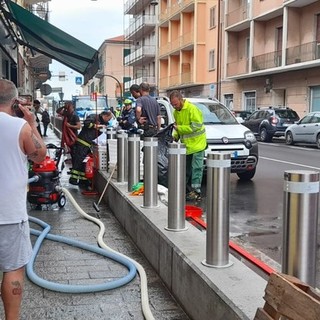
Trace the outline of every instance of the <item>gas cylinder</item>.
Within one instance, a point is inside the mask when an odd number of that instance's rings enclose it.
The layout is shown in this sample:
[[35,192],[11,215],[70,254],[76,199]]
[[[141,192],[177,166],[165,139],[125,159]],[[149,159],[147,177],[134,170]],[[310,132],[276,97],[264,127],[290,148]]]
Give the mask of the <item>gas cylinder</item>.
[[85,177],[88,179],[92,179],[94,175],[94,162],[92,154],[88,155],[90,156],[87,156],[86,160],[85,173]]

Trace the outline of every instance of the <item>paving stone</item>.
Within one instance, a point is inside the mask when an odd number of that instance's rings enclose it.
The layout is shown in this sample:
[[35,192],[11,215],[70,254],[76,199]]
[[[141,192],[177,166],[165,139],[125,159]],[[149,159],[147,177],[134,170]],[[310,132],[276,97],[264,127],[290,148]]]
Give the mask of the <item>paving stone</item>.
[[[141,307],[140,279],[138,275],[130,283],[119,288],[102,292],[81,294],[77,293],[69,294],[56,292],[41,288],[26,279],[25,288],[22,305],[21,320],[95,320],[99,319],[108,320],[143,320],[144,318]],[[80,284],[94,284],[112,280],[128,273],[126,268],[97,254],[73,247],[62,243],[45,240],[36,259],[34,267],[36,273],[43,278],[61,283]],[[101,221],[105,224],[106,232],[103,238],[106,244],[113,249],[131,257],[141,264],[145,268],[148,280],[150,306],[156,320],[189,320],[187,316],[164,285],[157,274],[124,231],[106,204],[100,203],[100,211]],[[100,229],[97,225],[82,217],[67,198],[66,206],[60,210],[54,205],[40,211],[33,210],[28,203],[29,215],[40,219],[51,225],[51,233],[78,240],[93,245],[97,245],[97,235]],[[93,201],[98,202],[99,196],[84,196],[78,188],[68,184],[69,176],[65,173],[69,170],[65,168],[61,176],[61,182],[64,187],[69,190],[83,210],[94,217],[98,217],[93,207]],[[59,146],[58,140],[49,129],[51,135],[46,139],[46,143],[54,143]],[[0,319],[4,319],[2,303],[0,305]],[[42,229],[38,226],[31,226],[38,230]],[[37,240],[32,235],[32,241]]]

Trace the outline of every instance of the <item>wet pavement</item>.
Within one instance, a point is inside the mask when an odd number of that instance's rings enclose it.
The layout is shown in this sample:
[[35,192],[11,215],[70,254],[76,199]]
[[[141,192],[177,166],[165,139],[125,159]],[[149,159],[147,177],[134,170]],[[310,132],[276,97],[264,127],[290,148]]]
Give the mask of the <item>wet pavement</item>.
[[[121,287],[100,292],[78,293],[62,293],[46,289],[35,284],[26,278],[21,316],[22,320],[62,319],[66,320],[115,319],[144,319],[141,306],[140,278],[137,274],[132,281]],[[36,258],[34,265],[34,273],[41,278],[59,284],[93,285],[112,281],[127,275],[128,271],[125,267],[96,253],[73,247],[67,244],[45,239]],[[98,201],[100,195],[83,195],[81,190],[76,186],[68,185],[67,167],[63,169],[61,177],[61,185],[67,189],[75,200],[84,211],[104,223],[106,230],[103,239],[107,246],[130,257],[142,265],[147,274],[150,309],[155,319],[188,320],[189,318],[184,312],[164,285],[160,278],[125,232],[105,203],[101,202],[99,216],[93,207],[93,203]],[[56,204],[36,210],[28,203],[28,211],[30,216],[40,219],[51,226],[51,234],[58,235],[96,246],[99,227],[94,223],[84,218],[76,209],[69,199],[62,209]],[[46,143],[59,143],[52,131],[48,129],[50,137],[46,138]],[[30,223],[31,228],[38,230],[43,229],[34,223]],[[0,319],[4,319],[3,308],[0,304]],[[37,237],[32,235],[32,243],[36,241]]]

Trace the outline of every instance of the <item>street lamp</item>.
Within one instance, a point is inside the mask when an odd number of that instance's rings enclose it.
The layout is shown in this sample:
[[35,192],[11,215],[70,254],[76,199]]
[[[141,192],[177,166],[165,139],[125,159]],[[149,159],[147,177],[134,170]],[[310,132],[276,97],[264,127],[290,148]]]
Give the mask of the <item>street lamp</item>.
[[109,77],[115,80],[117,83],[120,89],[120,98],[122,104],[123,99],[123,95],[122,86],[119,80],[115,77],[111,75],[107,74],[98,73],[94,76],[99,79],[103,79],[103,77]]

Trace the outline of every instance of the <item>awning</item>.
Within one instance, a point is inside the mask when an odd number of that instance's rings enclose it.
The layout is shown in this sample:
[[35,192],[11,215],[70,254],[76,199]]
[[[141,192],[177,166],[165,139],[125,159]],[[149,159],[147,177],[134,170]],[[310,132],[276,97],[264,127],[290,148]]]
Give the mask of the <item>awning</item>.
[[7,21],[13,22],[17,27],[20,32],[20,34],[16,32],[14,36],[19,44],[26,46],[32,50],[39,52],[49,57],[58,61],[76,71],[84,75],[84,84],[95,75],[99,68],[98,51],[89,46],[35,15],[13,2],[12,1],[6,0],[8,10],[0,6],[3,14]]

